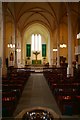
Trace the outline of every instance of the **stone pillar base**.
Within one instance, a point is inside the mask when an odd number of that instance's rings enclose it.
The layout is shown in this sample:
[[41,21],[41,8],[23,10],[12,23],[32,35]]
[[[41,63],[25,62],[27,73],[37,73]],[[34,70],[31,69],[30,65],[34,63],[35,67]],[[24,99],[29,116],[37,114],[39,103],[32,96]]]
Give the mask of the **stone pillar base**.
[[14,68],[18,68],[18,66],[15,62],[14,67]]
[[73,67],[72,67],[69,65],[68,64],[67,71],[67,77],[73,76]]

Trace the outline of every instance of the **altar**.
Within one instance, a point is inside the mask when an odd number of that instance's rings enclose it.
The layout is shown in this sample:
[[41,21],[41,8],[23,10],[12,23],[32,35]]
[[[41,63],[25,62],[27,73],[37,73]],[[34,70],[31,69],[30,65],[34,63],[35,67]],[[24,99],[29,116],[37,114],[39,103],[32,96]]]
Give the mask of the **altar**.
[[37,63],[36,62],[36,60],[32,60],[32,64],[38,64],[38,65],[43,63],[42,62],[41,60],[37,60]]

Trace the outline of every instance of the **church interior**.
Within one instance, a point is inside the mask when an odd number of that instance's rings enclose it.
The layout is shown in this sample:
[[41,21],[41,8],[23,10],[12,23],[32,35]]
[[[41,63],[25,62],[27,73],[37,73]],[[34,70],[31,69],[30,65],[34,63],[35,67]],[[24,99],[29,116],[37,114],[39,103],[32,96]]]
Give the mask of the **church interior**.
[[80,2],[0,2],[0,60],[0,93],[2,104],[0,102],[0,116],[3,120],[10,119],[14,118],[15,120],[19,118],[22,120],[53,120],[56,118],[62,120],[65,118],[74,118],[80,119]]

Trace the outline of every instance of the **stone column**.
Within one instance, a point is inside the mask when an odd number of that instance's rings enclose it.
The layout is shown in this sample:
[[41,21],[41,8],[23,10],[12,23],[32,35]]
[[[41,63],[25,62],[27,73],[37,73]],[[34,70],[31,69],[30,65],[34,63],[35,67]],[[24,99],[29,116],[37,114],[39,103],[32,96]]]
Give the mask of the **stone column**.
[[53,33],[51,33],[50,36],[50,61],[49,63],[52,67],[53,63]]
[[23,64],[23,36],[21,34],[21,64]]
[[2,2],[0,2],[0,80],[2,76],[2,51],[3,53],[2,48],[3,43],[2,38]]
[[[80,14],[78,14],[78,34],[80,34]],[[78,51],[80,51],[80,37],[78,40]],[[78,54],[78,64],[80,64],[80,54]],[[79,0],[78,13],[80,10],[80,2]]]
[[78,49],[78,58],[77,63],[79,66],[80,62],[80,53],[79,55],[80,51],[80,37],[78,40],[78,47],[77,45]]
[[3,4],[1,5],[3,5],[2,8],[2,27],[1,25],[2,29],[1,27],[2,33],[1,32],[3,44],[2,47],[3,45],[3,54],[2,67],[2,75],[5,76],[7,75],[6,60],[6,49],[5,51],[6,45],[6,6],[7,8],[6,4],[7,3]]
[[15,20],[14,21],[14,33],[15,45],[15,60],[14,67],[17,67],[17,50],[16,52],[17,48],[17,24]]
[[[0,2],[0,91],[2,89],[2,85],[1,87],[2,81],[2,57],[3,49],[2,51],[3,47],[2,44],[3,46],[3,41],[2,37],[3,29],[2,28],[3,26],[2,21],[3,23],[2,16],[2,2]],[[0,104],[0,118],[2,118],[2,103],[1,101]],[[0,94],[0,100],[3,101],[1,100],[2,98],[2,94]]]
[[60,65],[60,27],[58,23],[57,28],[57,67],[61,66]]
[[68,18],[68,64],[67,73],[67,77],[72,76],[73,76],[73,72],[72,61],[72,34],[71,21],[71,14],[70,9],[67,5]]

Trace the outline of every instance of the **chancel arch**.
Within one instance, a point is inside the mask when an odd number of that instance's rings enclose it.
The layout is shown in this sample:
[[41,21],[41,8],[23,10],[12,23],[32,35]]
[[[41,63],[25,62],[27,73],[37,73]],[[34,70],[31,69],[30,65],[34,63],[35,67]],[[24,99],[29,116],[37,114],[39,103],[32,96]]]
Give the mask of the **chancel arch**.
[[[23,49],[22,47],[23,51],[23,56],[22,60],[23,58],[23,63],[26,64],[35,64],[36,62],[35,63],[36,58],[35,54],[33,52],[37,51],[38,52],[40,53],[37,55],[37,62],[38,60],[37,64],[45,64],[49,62],[50,64],[50,56],[49,58],[50,52],[49,53],[50,49],[50,34],[47,28],[41,24],[37,23],[33,23],[35,24],[30,25],[26,30],[23,37]],[[34,36],[34,40],[38,42],[36,43],[35,41],[35,48],[33,51],[32,46],[33,46],[32,43],[33,45],[32,40],[32,35]],[[40,44],[40,48],[42,49],[38,50],[38,49],[36,50],[36,44],[38,43]],[[29,47],[30,45],[29,51],[30,49],[29,53],[30,51],[30,55],[26,54],[28,53],[28,48],[26,47]],[[40,35],[41,43],[39,43],[39,42],[39,37]],[[39,47],[38,45],[37,47]]]

